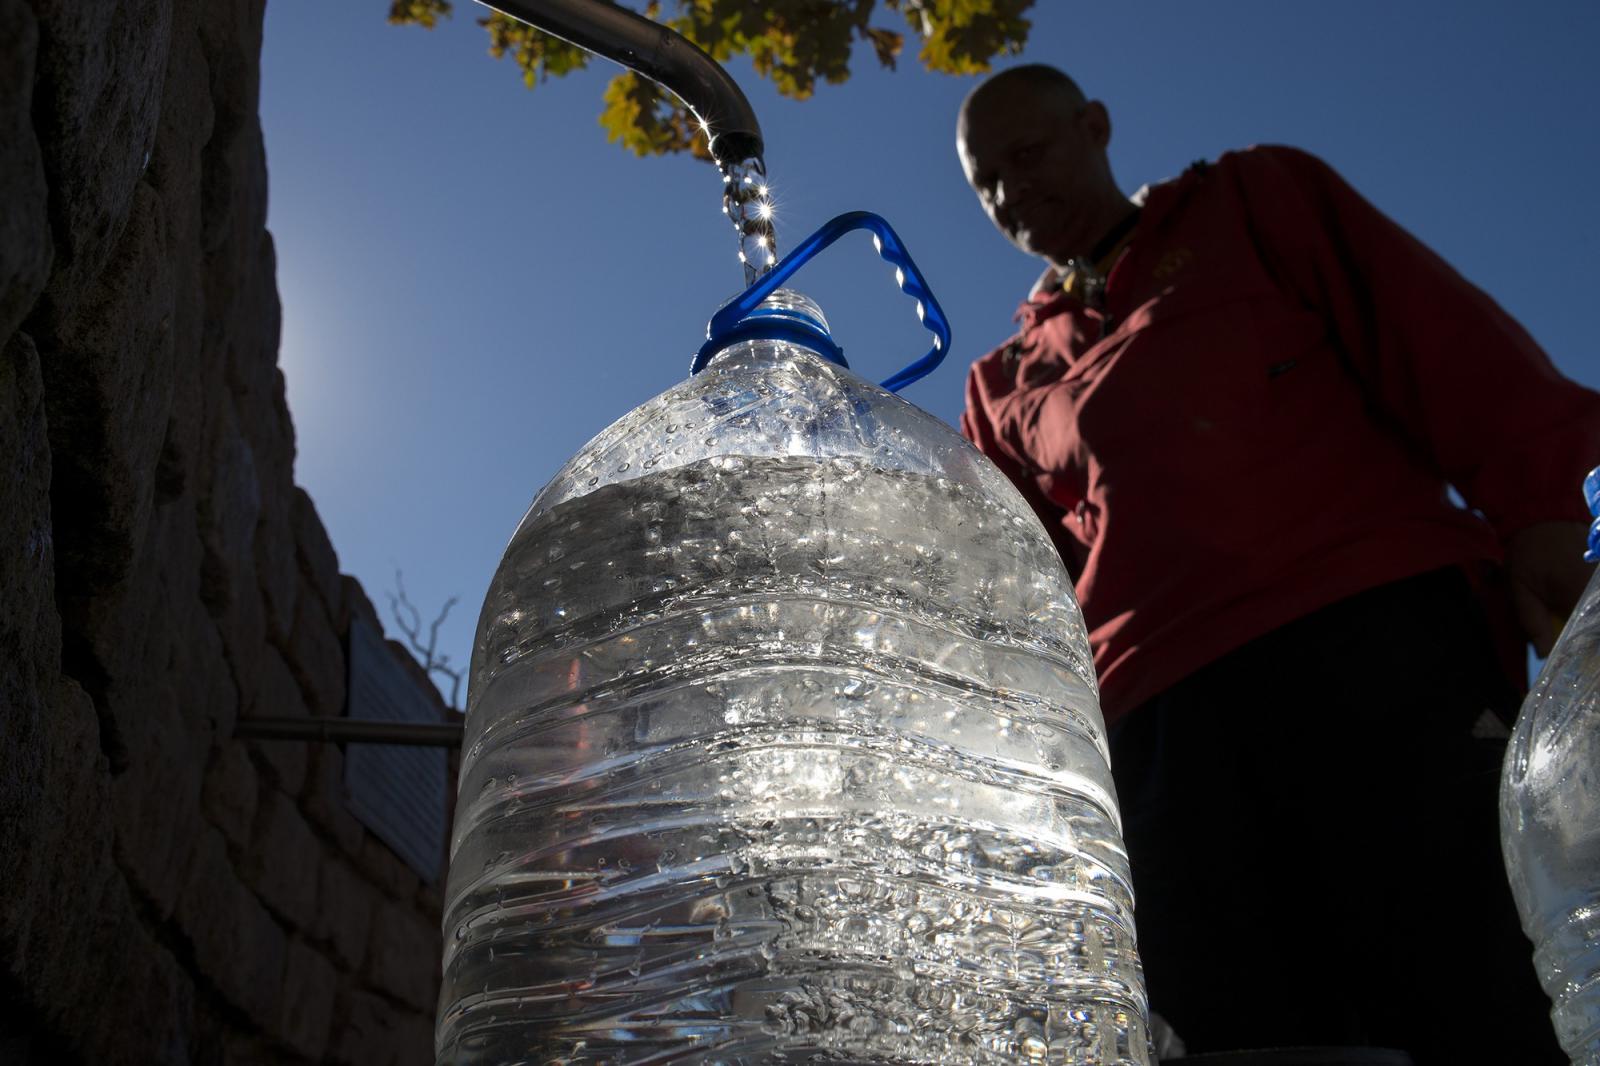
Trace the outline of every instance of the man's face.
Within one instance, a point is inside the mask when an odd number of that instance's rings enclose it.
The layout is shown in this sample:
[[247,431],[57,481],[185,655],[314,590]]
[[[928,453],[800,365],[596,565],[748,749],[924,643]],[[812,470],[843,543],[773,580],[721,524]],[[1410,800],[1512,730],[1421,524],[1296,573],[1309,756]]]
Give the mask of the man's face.
[[996,227],[1020,250],[1062,266],[1074,256],[1086,254],[1100,233],[1105,185],[1110,183],[1098,121],[1105,113],[1096,104],[1083,104],[1066,96],[1026,86],[1006,86],[973,100],[962,116],[958,131],[958,151],[967,179]]

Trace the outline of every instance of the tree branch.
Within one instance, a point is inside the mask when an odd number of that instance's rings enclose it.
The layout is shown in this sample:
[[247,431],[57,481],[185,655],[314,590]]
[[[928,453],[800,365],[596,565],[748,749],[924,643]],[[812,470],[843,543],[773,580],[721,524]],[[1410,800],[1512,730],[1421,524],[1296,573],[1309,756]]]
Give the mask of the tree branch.
[[424,645],[421,634],[422,617],[419,611],[410,601],[404,587],[402,571],[396,566],[395,573],[396,590],[387,593],[393,617],[397,626],[404,635],[409,646],[429,675],[438,674],[450,679],[451,687],[448,705],[453,710],[460,711],[459,700],[460,685],[464,674],[463,668],[451,667],[448,654],[440,656],[437,652],[440,628],[459,599],[455,596],[449,597],[429,626],[428,640]]

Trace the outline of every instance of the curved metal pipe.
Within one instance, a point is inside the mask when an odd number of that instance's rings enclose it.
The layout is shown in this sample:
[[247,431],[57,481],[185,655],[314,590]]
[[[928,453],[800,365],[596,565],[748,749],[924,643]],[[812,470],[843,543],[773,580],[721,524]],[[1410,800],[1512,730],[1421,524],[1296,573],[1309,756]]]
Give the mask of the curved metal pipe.
[[725,167],[763,155],[763,140],[753,109],[731,76],[710,56],[677,33],[641,15],[604,0],[478,0],[489,7],[636,72],[675,94],[708,129],[710,151],[718,164]]
[[302,740],[329,743],[369,743],[448,747],[461,747],[464,725],[460,722],[423,723],[338,717],[263,718],[246,716],[236,719],[233,737],[267,740]]

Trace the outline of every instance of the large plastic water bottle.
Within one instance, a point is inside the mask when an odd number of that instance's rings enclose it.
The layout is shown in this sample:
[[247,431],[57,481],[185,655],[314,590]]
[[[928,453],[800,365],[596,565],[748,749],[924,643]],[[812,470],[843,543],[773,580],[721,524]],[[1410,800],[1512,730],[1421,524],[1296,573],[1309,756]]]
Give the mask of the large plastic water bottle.
[[[1535,944],[1534,965],[1553,1004],[1552,1018],[1559,1041],[1575,1065],[1600,1066],[1600,574],[1595,575],[1559,638],[1521,710],[1506,756],[1501,787],[1501,829],[1505,861],[1525,932]],[[1600,472],[1591,473],[1584,487],[1592,510],[1600,515]],[[1590,562],[1600,548],[1599,519],[1590,533]]]
[[[539,494],[510,543],[484,604],[474,657],[445,913],[445,974],[437,1032],[438,1062],[466,1066],[519,1063],[1148,1063],[1146,1001],[1134,942],[1129,881],[1087,640],[1067,575],[1040,522],[1000,472],[943,423],[838,364],[819,309],[786,289],[772,294],[700,373],[632,411],[595,438]],[[905,259],[903,287],[923,291]]]

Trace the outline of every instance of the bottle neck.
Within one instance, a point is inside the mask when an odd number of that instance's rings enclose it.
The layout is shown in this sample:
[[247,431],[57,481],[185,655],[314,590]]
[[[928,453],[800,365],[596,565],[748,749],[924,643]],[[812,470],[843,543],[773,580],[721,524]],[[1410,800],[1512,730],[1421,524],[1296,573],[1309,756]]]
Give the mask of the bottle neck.
[[770,300],[707,342],[701,349],[691,367],[691,373],[697,373],[730,348],[770,341],[803,348],[827,360],[848,368],[842,349],[833,340],[818,309],[802,296],[796,301]]
[[725,349],[746,343],[764,340],[786,343],[810,350],[825,359],[847,367],[842,350],[833,340],[823,313],[816,303],[798,291],[780,287],[736,320],[730,320],[730,313],[737,313],[740,297],[736,297],[713,317],[706,341],[698,351],[690,367],[691,375],[699,372]]

